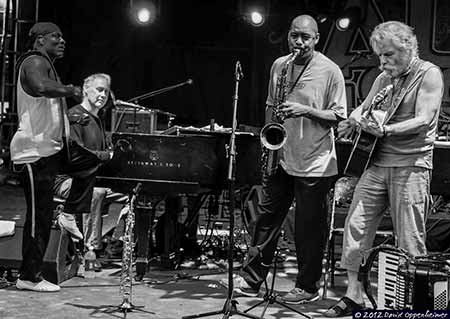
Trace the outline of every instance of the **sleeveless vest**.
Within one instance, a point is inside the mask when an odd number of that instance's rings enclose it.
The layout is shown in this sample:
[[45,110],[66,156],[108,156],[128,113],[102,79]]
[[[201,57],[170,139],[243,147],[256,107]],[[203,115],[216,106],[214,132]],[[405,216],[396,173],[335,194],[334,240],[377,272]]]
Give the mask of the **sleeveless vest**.
[[[439,113],[438,109],[427,129],[404,135],[395,135],[382,138],[379,142],[373,163],[376,165],[384,167],[396,167],[417,166],[432,169],[432,158]],[[421,87],[423,79],[427,71],[432,68],[439,68],[435,65],[429,62],[424,61],[411,83],[410,88],[396,111],[387,124],[393,124],[414,118],[416,109],[417,95]],[[390,83],[390,78],[386,77],[380,81],[380,87],[384,87]]]
[[[11,159],[15,164],[31,163],[36,161],[43,157],[48,157],[60,151],[63,147],[63,128],[68,137],[70,132],[69,122],[65,111],[61,113],[62,102],[62,98],[34,97],[26,93],[20,80],[20,76],[23,63],[29,56],[23,59],[18,71],[19,77],[17,83],[17,103],[19,126],[17,131],[13,137],[10,145]],[[58,79],[56,72],[55,74],[56,79]],[[61,119],[62,114],[65,119]]]

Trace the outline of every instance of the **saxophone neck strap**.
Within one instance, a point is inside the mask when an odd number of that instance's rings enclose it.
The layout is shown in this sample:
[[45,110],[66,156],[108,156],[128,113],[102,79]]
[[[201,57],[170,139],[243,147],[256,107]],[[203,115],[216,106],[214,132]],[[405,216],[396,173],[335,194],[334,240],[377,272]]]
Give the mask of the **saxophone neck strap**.
[[[288,92],[288,94],[292,93],[297,84],[304,73],[308,66],[312,60],[314,56],[314,53],[306,62],[300,73],[298,75],[292,86],[290,88]],[[294,64],[293,62],[292,68],[292,72],[293,72]]]

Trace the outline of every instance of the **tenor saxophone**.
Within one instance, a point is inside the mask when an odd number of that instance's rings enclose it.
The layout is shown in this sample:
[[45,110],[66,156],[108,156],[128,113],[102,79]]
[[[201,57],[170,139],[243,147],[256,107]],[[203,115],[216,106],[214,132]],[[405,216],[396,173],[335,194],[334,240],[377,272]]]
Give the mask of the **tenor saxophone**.
[[288,69],[295,59],[297,58],[301,51],[297,49],[293,50],[293,51],[283,67],[279,76],[278,75],[275,91],[275,101],[272,114],[271,121],[263,127],[260,133],[260,140],[262,147],[261,163],[262,163],[261,167],[263,175],[271,176],[276,172],[279,162],[279,150],[285,145],[287,138],[287,133],[283,125],[285,117],[280,111],[280,107],[286,100],[288,88],[287,75]]

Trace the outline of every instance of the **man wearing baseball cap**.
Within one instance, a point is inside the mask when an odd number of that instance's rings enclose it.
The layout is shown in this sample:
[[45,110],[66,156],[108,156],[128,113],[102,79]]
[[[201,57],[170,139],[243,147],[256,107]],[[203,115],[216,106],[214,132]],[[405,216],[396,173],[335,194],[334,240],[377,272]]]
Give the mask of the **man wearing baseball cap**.
[[[65,213],[89,213],[95,176],[89,171],[90,163],[86,161],[80,165],[75,162],[76,155],[69,147],[69,139],[70,131],[65,98],[70,97],[81,99],[82,93],[79,87],[62,84],[53,65],[55,60],[63,57],[66,43],[58,26],[49,22],[38,22],[29,31],[29,42],[32,49],[18,60],[17,101],[19,127],[10,144],[11,156],[15,170],[21,174],[27,206],[26,220],[24,225],[22,249],[23,260],[16,285],[17,288],[42,292],[53,292],[61,290],[59,286],[49,282],[42,277],[43,258],[47,248],[51,229],[52,218],[53,186],[56,175],[61,171],[75,175],[71,191],[65,203]],[[61,226],[69,230],[77,228],[73,218],[68,220],[59,221]]]

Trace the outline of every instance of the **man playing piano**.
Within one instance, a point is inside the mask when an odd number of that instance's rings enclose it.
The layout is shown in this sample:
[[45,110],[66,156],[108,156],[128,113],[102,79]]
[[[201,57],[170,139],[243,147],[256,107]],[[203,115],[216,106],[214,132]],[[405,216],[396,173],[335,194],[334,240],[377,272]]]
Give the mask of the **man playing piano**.
[[[251,245],[241,276],[237,276],[234,283],[235,291],[248,296],[255,296],[267,275],[273,258],[282,224],[294,198],[296,202],[295,221],[295,239],[298,267],[299,269],[295,287],[282,298],[285,302],[297,304],[318,299],[318,282],[321,276],[322,261],[327,230],[327,219],[326,198],[333,178],[337,173],[337,164],[332,126],[341,119],[346,118],[346,99],[344,78],[338,66],[325,56],[314,49],[319,40],[318,26],[315,20],[307,15],[300,15],[293,20],[288,35],[288,43],[290,51],[299,50],[299,55],[287,70],[287,99],[279,107],[286,117],[283,125],[287,132],[287,140],[282,150],[282,158],[275,173],[271,176],[265,175],[262,182],[262,199],[258,207],[259,212]],[[277,80],[291,54],[276,59],[271,70],[266,112],[266,121],[270,123],[276,102]]]
[[[70,124],[70,140],[77,145],[78,155],[82,158],[88,158],[97,164],[91,167],[91,172],[95,173],[100,165],[111,158],[110,151],[107,150],[107,145],[102,122],[97,113],[105,106],[109,95],[111,78],[108,74],[98,73],[89,76],[84,80],[83,89],[83,99],[81,104],[75,106],[70,109],[68,116]],[[111,190],[99,187],[94,187],[90,213],[83,214],[84,234],[88,236],[84,239],[87,247],[92,246],[96,249],[100,249],[101,241],[101,215],[103,205],[116,199],[126,200],[125,195],[111,192]],[[67,198],[73,183],[73,179],[67,175],[58,175],[54,185],[54,190],[55,194],[65,199]],[[75,223],[67,223],[66,220],[74,220],[74,215],[64,212],[58,217],[59,224],[74,236],[81,239],[83,236]]]
[[[378,25],[372,33],[370,40],[371,46],[379,58],[381,73],[376,79],[365,101],[353,111],[348,120],[339,123],[338,131],[340,136],[348,136],[358,125],[366,132],[378,137],[378,143],[370,165],[361,177],[356,187],[351,205],[345,223],[341,267],[347,269],[348,284],[345,296],[324,314],[328,317],[335,317],[351,315],[352,311],[364,307],[362,287],[357,278],[357,273],[362,260],[362,253],[372,246],[376,230],[386,208],[389,206],[398,245],[414,256],[426,254],[425,237],[426,233],[425,221],[430,204],[430,183],[434,142],[443,91],[443,80],[441,70],[431,63],[421,60],[418,56],[418,44],[412,28],[400,22],[390,21]],[[381,110],[393,115],[383,122],[369,120],[362,116],[373,102],[376,95],[389,85],[393,88],[387,94],[387,101]]]

